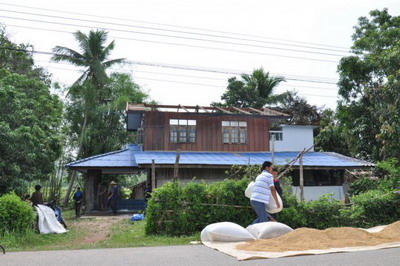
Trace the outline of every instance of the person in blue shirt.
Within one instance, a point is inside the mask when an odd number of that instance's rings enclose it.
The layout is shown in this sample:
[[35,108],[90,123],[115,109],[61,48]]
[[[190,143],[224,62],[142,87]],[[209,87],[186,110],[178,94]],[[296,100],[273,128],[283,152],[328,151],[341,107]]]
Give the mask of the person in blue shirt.
[[255,182],[250,200],[250,204],[257,214],[257,218],[253,222],[252,224],[266,222],[269,220],[268,215],[266,209],[266,204],[268,204],[271,196],[274,198],[278,209],[280,206],[277,196],[277,192],[274,185],[273,174],[273,167],[271,162],[265,161],[262,166],[261,170],[262,170],[261,174],[256,177]]
[[119,192],[117,184],[115,181],[111,181],[110,186],[111,184],[111,192],[109,197],[108,198],[110,207],[111,207],[113,215],[117,215],[117,203],[119,196]]
[[73,197],[75,209],[76,218],[78,218],[80,217],[80,213],[81,207],[82,206],[83,194],[79,187],[77,187],[77,191],[75,192]]

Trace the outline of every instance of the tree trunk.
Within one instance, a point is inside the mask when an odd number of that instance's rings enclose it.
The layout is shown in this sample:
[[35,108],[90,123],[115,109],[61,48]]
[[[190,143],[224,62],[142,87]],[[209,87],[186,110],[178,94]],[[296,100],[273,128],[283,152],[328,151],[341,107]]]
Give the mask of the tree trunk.
[[96,170],[88,170],[87,173],[86,177],[84,195],[86,207],[86,211],[91,211],[95,210],[97,206],[95,204],[98,194],[98,186],[101,182],[102,170],[94,169]]
[[[84,121],[82,128],[81,135],[79,139],[79,143],[77,157],[75,158],[79,160],[82,149],[83,144],[83,140],[86,129],[88,117],[88,113],[86,110],[85,114]],[[62,205],[64,207],[66,207],[68,203],[72,189],[74,182],[75,182],[76,172],[77,171],[73,170],[71,176],[71,177],[66,194]]]

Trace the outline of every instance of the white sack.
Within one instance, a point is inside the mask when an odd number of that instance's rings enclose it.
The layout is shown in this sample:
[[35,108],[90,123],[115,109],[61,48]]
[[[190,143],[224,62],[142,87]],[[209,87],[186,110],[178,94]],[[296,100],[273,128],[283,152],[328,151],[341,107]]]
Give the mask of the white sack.
[[36,208],[38,215],[38,224],[39,230],[41,234],[58,233],[64,233],[68,231],[58,222],[58,221],[53,210],[50,208],[44,205],[39,205],[34,207]]
[[282,223],[276,222],[262,222],[264,223],[259,223],[251,225],[246,228],[256,239],[265,239],[278,237],[290,232],[294,230],[290,227]]
[[201,241],[218,242],[229,242],[246,241],[255,239],[252,234],[249,233],[246,229],[239,225],[231,222],[220,222],[218,223],[210,224],[203,229],[201,233]]
[[[283,203],[281,198],[277,192],[277,197],[280,204],[280,208],[278,208],[276,207],[276,203],[274,198],[271,193],[269,200],[269,202],[270,203],[266,204],[266,208],[267,212],[272,214],[277,213],[281,211],[283,207]],[[245,191],[245,195],[247,198],[251,198],[252,193],[254,186],[255,183],[253,181],[249,183],[248,186]]]

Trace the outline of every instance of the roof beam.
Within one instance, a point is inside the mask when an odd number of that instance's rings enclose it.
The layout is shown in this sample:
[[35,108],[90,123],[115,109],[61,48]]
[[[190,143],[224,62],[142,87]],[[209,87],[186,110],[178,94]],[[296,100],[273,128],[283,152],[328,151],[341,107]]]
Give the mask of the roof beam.
[[264,112],[254,108],[250,107],[247,108],[250,109],[250,110],[261,114],[266,114]]
[[217,109],[225,113],[232,114],[232,113],[227,110],[217,106],[215,106],[215,109]]
[[197,106],[197,107],[207,113],[209,113],[209,111],[198,105]]
[[236,107],[232,106],[233,109],[241,113],[247,114],[251,115],[251,113]]
[[178,106],[183,109],[187,112],[191,112],[184,106],[180,105]]

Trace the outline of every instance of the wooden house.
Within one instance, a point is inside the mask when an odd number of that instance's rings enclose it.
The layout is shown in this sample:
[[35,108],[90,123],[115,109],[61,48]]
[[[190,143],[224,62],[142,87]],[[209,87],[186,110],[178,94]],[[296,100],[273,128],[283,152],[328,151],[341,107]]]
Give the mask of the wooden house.
[[[233,165],[261,164],[267,160],[272,161],[276,164],[283,165],[297,156],[299,147],[311,141],[303,141],[292,150],[287,145],[280,149],[279,142],[276,146],[281,151],[271,151],[270,136],[280,134],[277,130],[270,132],[271,124],[289,117],[285,114],[265,108],[261,109],[250,108],[168,105],[127,104],[127,130],[136,134],[136,143],[128,144],[121,150],[91,157],[67,164],[68,167],[86,174],[86,200],[88,204],[88,210],[95,209],[96,187],[100,183],[102,174],[127,174],[142,171],[147,172],[147,181],[144,187],[153,189],[177,177],[182,183],[194,179],[210,182],[223,179],[227,177],[226,171]],[[305,182],[313,186],[324,184],[334,186],[342,186],[344,169],[362,169],[370,168],[373,164],[334,153],[320,152],[308,152],[303,157],[303,165],[305,176]],[[292,125],[289,130],[282,130],[283,138],[293,139],[295,136]],[[294,185],[298,184],[298,173],[294,172]],[[309,134],[310,130],[303,127],[301,131],[308,132],[306,138],[310,138]],[[302,138],[303,134],[298,134],[298,138]],[[298,169],[298,162],[293,166]]]

